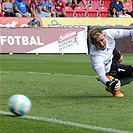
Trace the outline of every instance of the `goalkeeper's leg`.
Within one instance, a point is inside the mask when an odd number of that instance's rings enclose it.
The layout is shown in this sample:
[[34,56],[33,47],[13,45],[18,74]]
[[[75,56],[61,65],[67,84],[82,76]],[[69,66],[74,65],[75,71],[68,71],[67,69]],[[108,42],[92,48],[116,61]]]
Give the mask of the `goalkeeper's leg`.
[[130,84],[133,80],[133,78],[131,77],[127,77],[120,79],[121,83],[121,86],[123,86],[127,84]]
[[[107,86],[105,87],[106,91],[110,92],[113,96],[118,97],[124,97],[124,95],[119,91],[121,90],[113,90],[110,88],[108,88]],[[106,77],[111,81],[114,79],[112,76],[107,75]],[[98,76],[97,75],[96,78],[99,82],[100,80]]]
[[131,84],[129,83],[133,82],[133,65],[132,66],[131,72],[130,70],[129,73],[132,73],[131,77],[125,77],[121,79],[120,78],[121,84],[121,86],[123,86],[127,84]]

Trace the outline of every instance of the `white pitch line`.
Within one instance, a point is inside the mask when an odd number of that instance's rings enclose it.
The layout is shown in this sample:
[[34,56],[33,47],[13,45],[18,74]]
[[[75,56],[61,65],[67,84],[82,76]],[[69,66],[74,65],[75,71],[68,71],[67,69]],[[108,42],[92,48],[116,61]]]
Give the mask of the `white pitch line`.
[[51,73],[39,72],[29,72],[27,73],[36,74],[44,74],[53,75],[57,75],[61,76],[59,75],[68,76],[75,76],[88,77],[93,77],[95,76],[84,75],[72,74],[65,74],[55,73]]
[[41,72],[34,72],[30,71],[26,72],[22,71],[24,72],[20,71],[1,71],[0,73],[23,73],[36,74],[49,75],[57,75],[61,76],[59,75],[66,76],[75,76],[80,77],[78,76],[83,77],[96,77],[94,76],[86,75],[72,74],[65,74],[55,73]]
[[[107,132],[114,133],[133,133],[133,132],[126,131],[122,130],[119,130],[111,128],[106,128],[97,126],[93,126],[85,124],[81,124],[73,122],[66,121],[60,120],[53,118],[46,118],[42,117],[28,116],[24,115],[26,116],[22,116],[21,118],[32,119],[33,120],[44,121],[53,123],[67,125],[75,127],[80,127],[81,128],[94,130]],[[12,113],[3,111],[0,111],[0,114],[9,115],[14,115]]]

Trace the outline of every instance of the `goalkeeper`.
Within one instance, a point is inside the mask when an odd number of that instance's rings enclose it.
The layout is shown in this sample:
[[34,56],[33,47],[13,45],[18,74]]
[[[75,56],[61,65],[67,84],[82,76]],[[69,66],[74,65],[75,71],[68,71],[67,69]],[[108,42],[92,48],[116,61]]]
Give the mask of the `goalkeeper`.
[[91,40],[90,55],[91,61],[93,68],[97,74],[100,81],[105,85],[106,85],[106,90],[112,93],[114,95],[112,96],[120,97],[124,97],[124,96],[120,91],[121,85],[123,85],[131,82],[132,80],[133,82],[133,65],[127,65],[121,64],[120,65],[119,60],[121,60],[121,54],[116,50],[115,45],[115,38],[119,38],[130,37],[130,35],[133,39],[133,30],[117,29],[106,29],[102,31],[102,30],[98,28],[93,28],[95,29],[91,29],[89,33],[90,39]]

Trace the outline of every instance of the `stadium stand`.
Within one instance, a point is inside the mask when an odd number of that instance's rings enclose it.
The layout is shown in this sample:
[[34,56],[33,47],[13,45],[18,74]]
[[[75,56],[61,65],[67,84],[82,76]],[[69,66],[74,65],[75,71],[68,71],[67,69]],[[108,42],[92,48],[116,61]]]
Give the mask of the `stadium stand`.
[[[86,0],[86,4],[87,6],[85,7],[82,1],[80,2],[78,6],[74,4],[72,4],[72,7],[67,6],[66,9],[66,17],[109,17],[110,2],[111,4],[112,0]],[[29,6],[31,1],[31,0],[24,0],[26,1]],[[38,4],[40,4],[42,0],[37,0]],[[132,6],[133,4],[133,0],[132,1]]]
[[86,12],[86,16],[91,17],[97,17],[97,12],[96,8],[92,7],[87,7]]
[[66,7],[66,17],[73,17],[74,16],[74,12],[72,8],[70,7]]
[[101,1],[103,4],[103,6],[108,8],[109,10],[110,6],[110,2],[111,4],[112,0],[103,0]]
[[[82,1],[80,2],[79,3],[79,7],[83,7],[84,9],[84,5]],[[89,3],[89,0],[86,0],[86,4],[88,7]]]
[[98,13],[99,17],[109,17],[109,13],[110,13],[106,7],[99,7],[98,9]]
[[83,7],[75,7],[74,10],[74,16],[77,17],[85,17],[86,15],[85,11]]
[[90,0],[89,3],[91,6],[96,8],[97,10],[100,6],[100,0]]

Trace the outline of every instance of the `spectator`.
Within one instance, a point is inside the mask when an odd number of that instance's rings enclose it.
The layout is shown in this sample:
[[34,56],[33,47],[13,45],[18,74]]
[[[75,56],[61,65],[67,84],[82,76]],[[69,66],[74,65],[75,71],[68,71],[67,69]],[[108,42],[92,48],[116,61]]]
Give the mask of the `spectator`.
[[71,6],[72,4],[71,0],[64,0],[66,6]]
[[125,9],[126,7],[127,11],[127,14],[131,15],[131,17],[133,17],[133,13],[132,2],[131,0],[124,0],[124,2],[122,3]]
[[123,5],[121,1],[119,0],[113,0],[110,4],[110,10],[112,10],[112,8],[115,8],[117,12],[117,13],[122,14]]
[[2,0],[0,0],[0,17],[4,17],[4,13],[2,11]]
[[12,4],[15,4],[13,3],[17,0],[10,0]]
[[40,6],[37,7],[37,12],[36,13],[39,18],[50,17],[50,14],[44,11],[42,11],[42,7]]
[[87,5],[86,4],[86,0],[77,0],[78,5],[81,1],[83,4],[85,9],[89,6]]
[[2,9],[4,13],[4,16],[7,17],[16,17],[16,13],[15,15],[13,8],[13,3],[9,0],[5,0],[2,4]]
[[87,8],[86,4],[86,0],[65,0],[65,5],[67,6],[71,6],[71,8],[74,3],[75,6],[79,6],[79,3],[82,2],[82,4],[83,4],[85,8]]
[[85,10],[88,6],[86,4],[86,0],[74,0],[76,1],[73,0],[75,4],[76,3],[78,4],[75,6],[79,6],[79,3],[82,2],[83,6],[84,4]]
[[25,1],[26,0],[16,0],[14,3],[14,10],[17,17],[31,17],[31,15],[28,11],[29,8],[28,5]]
[[39,20],[37,20],[37,14],[35,12],[32,14],[33,18],[28,24],[29,27],[41,27],[41,24]]
[[30,4],[29,5],[30,12],[32,13],[37,11],[37,8],[39,4],[37,0],[31,0]]
[[128,13],[127,15],[127,10],[128,9],[124,8],[123,7],[122,14],[120,14],[120,18],[131,18],[131,17]]
[[70,6],[71,8],[72,4],[75,4],[75,6],[79,6],[77,2],[77,0],[67,0],[66,6]]
[[54,0],[53,4],[54,6],[54,10],[56,13],[56,17],[65,17],[66,15],[66,6],[64,1],[62,0]]
[[110,10],[110,14],[109,17],[114,18],[119,18],[119,14],[117,12],[115,8],[113,8]]
[[54,12],[54,8],[53,4],[51,0],[42,0],[41,4],[42,8],[42,10],[50,14],[51,17],[56,17],[56,13]]
[[88,4],[88,2],[86,5],[86,0],[81,0],[78,2],[82,1],[82,2],[84,5],[85,8]]
[[128,26],[133,26],[133,23],[132,23]]

